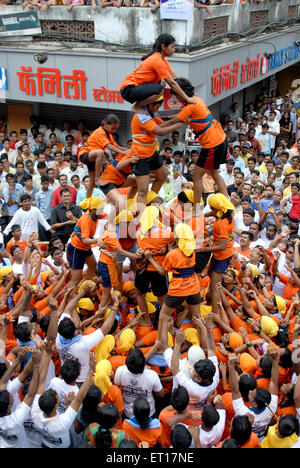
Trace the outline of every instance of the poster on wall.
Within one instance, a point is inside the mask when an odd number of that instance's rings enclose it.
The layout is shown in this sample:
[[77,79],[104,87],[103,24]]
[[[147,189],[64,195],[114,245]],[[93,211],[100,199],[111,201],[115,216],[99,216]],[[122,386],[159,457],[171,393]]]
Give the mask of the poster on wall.
[[183,20],[188,21],[192,19],[193,7],[193,2],[190,0],[161,0],[160,12],[160,16],[161,20],[167,19],[178,20]]

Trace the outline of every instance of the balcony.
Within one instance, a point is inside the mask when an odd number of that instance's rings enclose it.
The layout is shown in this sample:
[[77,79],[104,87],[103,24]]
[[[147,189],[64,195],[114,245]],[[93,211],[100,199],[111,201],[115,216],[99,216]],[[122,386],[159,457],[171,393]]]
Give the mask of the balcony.
[[[298,0],[265,0],[258,4],[245,2],[238,4],[238,8],[232,3],[224,3],[220,5],[210,6],[210,15],[203,9],[193,10],[191,21],[177,20],[161,20],[159,10],[152,14],[149,8],[128,8],[98,7],[96,12],[89,6],[74,7],[69,13],[65,6],[51,6],[44,12],[38,11],[42,34],[37,36],[22,36],[21,40],[17,37],[0,37],[0,45],[4,46],[27,42],[46,45],[60,42],[69,43],[80,42],[80,47],[105,48],[113,51],[122,48],[133,51],[147,49],[152,45],[155,37],[162,33],[169,33],[175,37],[178,48],[185,52],[190,50],[204,47],[209,44],[214,36],[221,42],[224,36],[228,36],[227,40],[234,40],[241,37],[249,32],[254,34],[272,31],[268,25],[281,22],[283,28],[295,25],[300,27],[300,6]],[[2,15],[12,14],[23,11],[20,5],[1,5],[0,10]]]

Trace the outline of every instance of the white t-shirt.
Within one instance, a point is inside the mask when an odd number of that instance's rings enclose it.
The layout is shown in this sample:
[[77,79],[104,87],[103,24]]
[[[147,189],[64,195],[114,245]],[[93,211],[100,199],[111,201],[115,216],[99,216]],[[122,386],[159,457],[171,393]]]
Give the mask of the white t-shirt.
[[66,383],[63,379],[56,377],[54,377],[51,381],[49,387],[51,389],[55,390],[59,395],[60,399],[60,403],[58,407],[57,411],[60,415],[66,411],[66,402],[65,400],[68,394],[72,392],[76,395],[78,394],[79,390],[78,386],[76,385],[70,385]]
[[[91,334],[85,336],[81,335],[81,340],[72,344],[67,348],[64,349],[61,340],[59,333],[56,338],[56,344],[58,352],[63,364],[66,359],[73,357],[77,358],[81,366],[81,371],[79,376],[77,380],[77,384],[83,382],[87,376],[89,371],[89,352],[98,344],[103,340],[104,336],[100,328]],[[60,318],[59,322],[65,318],[71,318],[68,314],[63,313]]]
[[[250,410],[244,403],[242,398],[233,400],[233,406],[236,415],[240,415],[241,416],[250,413],[254,416],[253,431],[258,437],[260,443],[265,437],[265,433],[268,426],[273,416],[270,410],[266,407],[261,413],[256,413]],[[277,410],[278,400],[278,395],[271,395],[271,401],[269,405],[275,414]]]
[[8,415],[4,417],[0,418],[0,448],[29,448],[29,444],[26,435],[23,424],[27,417],[30,416],[30,412],[31,408],[24,402],[22,402],[15,411]]
[[[205,406],[208,396],[215,390],[218,385],[219,381],[219,374],[218,361],[216,356],[207,357],[214,365],[216,369],[212,384],[208,386],[203,386],[185,375],[183,371],[179,371],[174,378],[177,384],[185,387],[189,395],[190,399],[190,403],[189,408],[198,410],[203,408]],[[164,356],[169,367],[171,366],[170,357],[170,348],[164,352]]]
[[129,419],[133,417],[133,403],[137,397],[144,397],[148,400],[150,407],[150,417],[155,413],[155,401],[152,392],[159,392],[163,388],[157,373],[154,371],[146,368],[142,374],[134,374],[129,371],[126,365],[118,368],[115,374],[114,380],[116,385],[120,386],[123,395],[124,409],[125,414]]
[[226,418],[226,410],[224,409],[218,409],[217,411],[220,417],[219,422],[208,432],[202,429],[201,425],[200,428],[200,440],[201,448],[209,448],[217,446],[221,439],[224,431]]
[[38,401],[41,395],[37,394],[34,399],[32,409],[32,419],[35,425],[38,429],[42,431],[42,441],[47,447],[52,448],[69,448],[71,443],[69,431],[75,419],[77,413],[70,405],[64,414],[58,414],[54,417],[46,418],[43,413],[39,408]]
[[[280,128],[279,121],[275,120],[274,122],[269,121],[267,122],[269,126],[269,131],[275,132],[279,134],[280,132]],[[273,150],[275,147],[276,140],[276,136],[272,135],[270,135],[271,137],[271,146]],[[280,116],[280,113],[279,114]]]
[[13,402],[12,411],[15,411],[21,402],[20,397],[18,392],[21,387],[22,387],[22,383],[20,381],[18,377],[14,379],[9,381],[8,382],[6,388],[9,393],[13,396]]

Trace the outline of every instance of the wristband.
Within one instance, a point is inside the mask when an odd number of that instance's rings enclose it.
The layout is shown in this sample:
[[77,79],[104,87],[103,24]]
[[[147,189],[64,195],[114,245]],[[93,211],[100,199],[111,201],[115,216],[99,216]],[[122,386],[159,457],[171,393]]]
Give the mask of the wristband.
[[260,335],[262,331],[263,330],[259,329],[255,332]]
[[245,345],[249,348],[253,347],[253,344],[251,343],[249,343]]

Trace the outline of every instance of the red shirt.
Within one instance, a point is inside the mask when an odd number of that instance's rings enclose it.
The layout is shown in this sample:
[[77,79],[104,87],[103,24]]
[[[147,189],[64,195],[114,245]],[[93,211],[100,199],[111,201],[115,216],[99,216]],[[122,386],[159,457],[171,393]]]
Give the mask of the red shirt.
[[[56,207],[60,202],[61,204],[61,198],[60,194],[63,187],[58,187],[53,193],[52,203],[51,205],[52,207]],[[71,203],[76,205],[77,191],[74,187],[69,186],[65,187],[70,190],[71,194]]]

